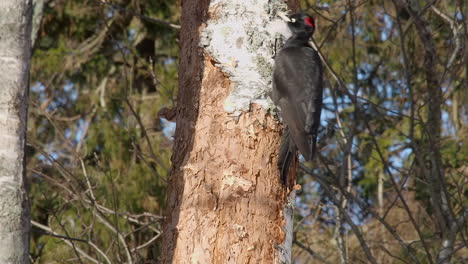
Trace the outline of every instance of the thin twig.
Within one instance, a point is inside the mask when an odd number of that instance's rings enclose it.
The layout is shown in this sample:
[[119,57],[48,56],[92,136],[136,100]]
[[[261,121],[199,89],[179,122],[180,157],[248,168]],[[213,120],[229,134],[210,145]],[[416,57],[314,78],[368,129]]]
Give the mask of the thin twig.
[[128,9],[125,8],[116,4],[111,3],[105,0],[96,0],[103,4],[111,7],[116,10],[128,13],[143,20],[154,23],[158,24],[162,24],[174,29],[180,29],[181,27],[182,26],[164,20],[155,18],[140,14],[137,13],[132,10]]
[[327,261],[327,260],[317,253],[313,251],[310,247],[308,247],[300,242],[299,240],[295,239],[294,238],[293,243],[296,245],[300,248],[307,252],[311,257],[316,259],[321,262],[327,264],[331,264],[331,263]]
[[[372,210],[367,204],[356,197],[351,193],[347,192],[342,186],[336,185],[340,192],[342,192],[347,198],[347,199],[351,200],[357,204],[365,212],[369,214],[376,219],[385,226],[385,227],[399,243],[408,255],[413,259],[414,263],[422,263],[418,259],[412,252],[413,249],[407,245],[394,229],[381,217],[380,217],[378,213]],[[326,192],[332,192],[332,187],[328,183],[327,179],[323,177],[313,173],[313,171],[302,164],[300,164],[300,169],[312,176],[318,182],[326,189]],[[323,161],[321,158],[322,162],[329,173],[334,177],[333,173]]]
[[74,245],[71,241],[72,240],[81,242],[86,243],[90,245],[105,259],[108,264],[112,264],[109,259],[103,252],[102,250],[101,250],[93,244],[86,240],[74,238],[67,236],[60,235],[53,230],[49,227],[41,224],[33,220],[31,220],[31,224],[36,227],[45,231],[49,233],[48,234],[61,239],[62,240],[68,245],[73,248],[81,255],[90,261],[97,264],[101,264],[103,262],[101,262],[87,254],[85,251],[78,247]]

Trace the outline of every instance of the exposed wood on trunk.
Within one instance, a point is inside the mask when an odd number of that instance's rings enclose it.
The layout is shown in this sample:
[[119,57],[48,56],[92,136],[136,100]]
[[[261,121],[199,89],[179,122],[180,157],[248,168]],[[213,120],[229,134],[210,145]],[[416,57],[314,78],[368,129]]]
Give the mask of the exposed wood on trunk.
[[[253,104],[250,110],[235,118],[225,111],[224,104],[230,90],[231,81],[216,66],[216,62],[198,47],[199,35],[203,24],[207,19],[208,1],[186,1],[182,3],[181,55],[179,81],[179,100],[177,108],[177,129],[175,138],[172,173],[169,182],[167,209],[167,217],[164,230],[162,263],[259,263],[290,262],[290,250],[280,245],[287,241],[292,244],[292,222],[285,219],[284,212],[288,212],[292,215],[291,207],[295,195],[281,185],[277,164],[277,157],[281,135],[282,126],[273,116],[260,106]],[[294,183],[296,166],[295,162],[290,172],[290,188]],[[291,230],[287,240],[285,231],[286,227]]]
[[172,217],[171,229],[165,229],[166,235],[177,241],[177,247],[174,253],[174,260],[190,259],[202,263],[224,263],[228,260],[232,263],[273,263],[273,246],[281,244],[284,238],[282,216],[283,203],[285,194],[279,181],[276,159],[280,136],[280,127],[278,122],[259,107],[254,106],[251,112],[242,114],[237,122],[224,112],[223,103],[229,89],[229,82],[207,58],[205,62],[204,76],[200,93],[199,116],[195,126],[193,145],[190,152],[179,153],[185,156],[180,168],[175,167],[171,179],[171,186],[175,188],[174,181],[184,180],[183,190],[171,190],[169,197],[178,201],[179,213],[177,218]]

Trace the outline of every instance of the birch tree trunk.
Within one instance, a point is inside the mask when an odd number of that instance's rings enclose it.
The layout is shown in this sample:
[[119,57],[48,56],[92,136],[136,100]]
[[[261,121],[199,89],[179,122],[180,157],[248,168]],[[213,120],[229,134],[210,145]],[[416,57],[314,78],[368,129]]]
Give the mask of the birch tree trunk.
[[172,161],[173,165],[169,185],[167,207],[167,217],[164,229],[162,263],[290,263],[292,242],[292,208],[295,192],[291,191],[295,178],[295,165],[290,172],[288,188],[282,187],[276,163],[282,127],[271,112],[273,106],[268,96],[271,86],[271,74],[276,43],[281,43],[287,35],[286,24],[276,16],[275,11],[288,9],[283,1],[251,0],[219,1],[200,0],[196,1],[182,1],[182,27],[180,35],[181,45],[179,77],[179,91],[177,111],[177,127]]
[[32,9],[30,0],[1,0],[0,5],[0,140],[0,263],[4,264],[15,263],[28,263],[30,222],[29,202],[25,186],[24,153],[25,142],[27,107],[27,94],[29,82],[30,55],[31,49],[31,21]]

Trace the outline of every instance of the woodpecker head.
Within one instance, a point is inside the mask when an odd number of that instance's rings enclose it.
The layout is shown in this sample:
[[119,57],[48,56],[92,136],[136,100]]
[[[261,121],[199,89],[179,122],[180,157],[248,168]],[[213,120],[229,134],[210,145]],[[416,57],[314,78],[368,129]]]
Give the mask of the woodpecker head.
[[315,27],[315,22],[313,18],[309,15],[305,13],[299,13],[289,16],[290,21],[288,22],[288,26],[292,32],[293,34],[300,33],[307,33],[311,35],[314,33]]
[[309,35],[310,36],[314,33],[315,27],[315,22],[313,18],[309,15],[306,13],[300,12],[302,13],[298,13],[288,16],[281,14],[280,15],[283,19],[287,21],[287,24],[289,28],[293,34],[305,33]]

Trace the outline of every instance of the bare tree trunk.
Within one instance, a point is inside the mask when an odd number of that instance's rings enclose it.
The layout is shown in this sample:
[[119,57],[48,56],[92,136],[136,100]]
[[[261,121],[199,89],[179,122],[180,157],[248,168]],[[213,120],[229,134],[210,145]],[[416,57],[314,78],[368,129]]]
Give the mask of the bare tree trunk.
[[[430,26],[420,13],[422,12],[418,1],[411,1],[408,4],[401,0],[397,1],[401,8],[406,8],[413,19],[417,33],[424,49],[424,61],[423,66],[425,74],[427,90],[426,95],[426,100],[428,108],[427,121],[424,128],[428,136],[425,149],[428,154],[427,160],[430,165],[426,165],[419,153],[416,153],[419,165],[425,170],[426,178],[429,184],[431,199],[442,238],[441,246],[437,255],[437,263],[443,264],[449,263],[455,251],[454,245],[457,231],[459,227],[458,222],[452,210],[445,177],[445,170],[442,163],[441,146],[442,112],[441,108],[443,97],[442,88],[439,82],[440,74],[437,70],[436,64],[437,60],[437,51],[433,39]],[[465,219],[462,215],[458,220]]]
[[24,155],[27,109],[27,96],[29,81],[29,76],[31,44],[31,23],[32,9],[30,0],[1,0],[0,5],[0,81],[1,85],[0,92],[0,263],[28,263],[29,251],[29,242],[30,220],[29,203],[25,185]]
[[32,23],[31,42],[31,46],[34,47],[35,42],[37,38],[43,15],[44,8],[47,0],[32,0],[33,2],[33,10]]
[[[179,81],[180,85],[177,112],[177,129],[175,138],[172,173],[169,182],[167,213],[163,241],[163,263],[290,263],[292,242],[292,205],[295,194],[282,187],[276,163],[280,138],[281,126],[268,110],[271,105],[267,95],[270,84],[275,38],[281,34],[275,30],[285,24],[263,8],[285,8],[284,3],[274,5],[266,1],[217,1],[211,4],[208,0],[182,1],[181,55]],[[295,166],[290,172],[289,188],[293,186],[295,178]]]

